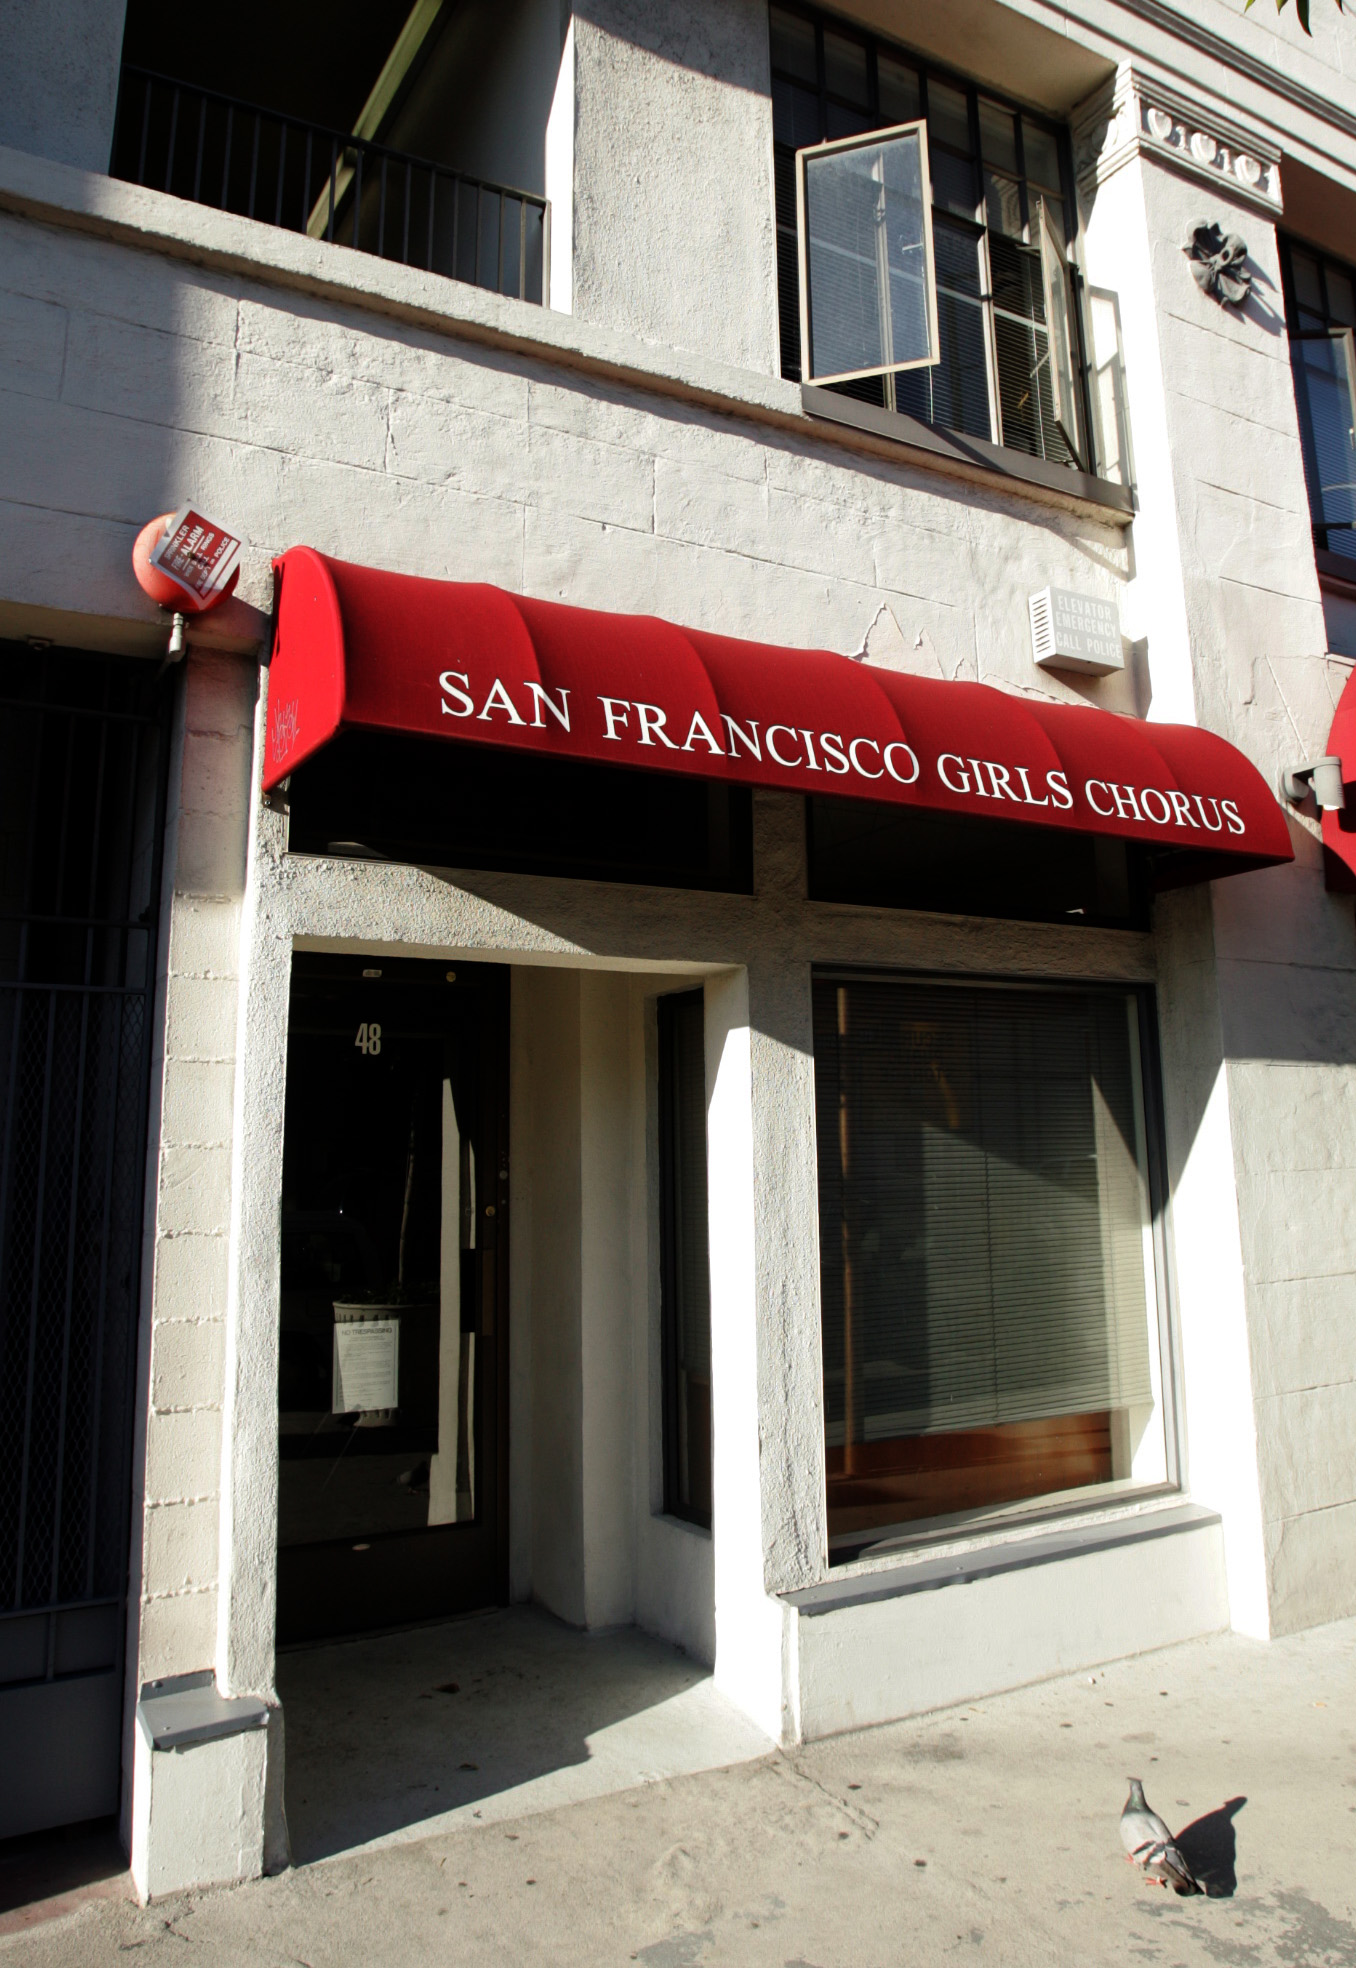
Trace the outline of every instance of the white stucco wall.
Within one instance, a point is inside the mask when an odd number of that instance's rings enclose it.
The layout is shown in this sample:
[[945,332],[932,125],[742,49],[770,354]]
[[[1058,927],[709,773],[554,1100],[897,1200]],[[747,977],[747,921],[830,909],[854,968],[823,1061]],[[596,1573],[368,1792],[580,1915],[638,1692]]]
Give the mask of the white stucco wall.
[[[701,0],[681,8],[658,8],[643,0],[589,0],[573,12],[552,118],[572,123],[572,180],[567,193],[557,174],[547,184],[555,205],[569,205],[571,313],[769,375],[779,373],[772,187],[771,109],[766,14],[758,0]],[[552,277],[553,305],[565,305],[563,280]],[[567,145],[561,131],[556,155],[563,157]]]
[[[1348,900],[1325,893],[1313,808],[1292,821],[1298,863],[1200,897],[1169,898],[1157,910],[1168,1051],[1182,1066],[1168,1072],[1178,1276],[1185,1306],[1197,1298],[1203,1316],[1183,1320],[1192,1486],[1197,1495],[1233,1499],[1225,1524],[1235,1623],[1260,1634],[1349,1610],[1354,1582],[1331,1558],[1345,1546],[1356,1509],[1356,1388],[1349,1340],[1356,1279],[1347,1229],[1356,1200],[1346,1108],[1356,1093],[1356,944]],[[1275,786],[1285,766],[1321,755],[1349,665],[1328,656],[1330,629],[1315,569],[1273,217],[1147,155],[1084,187],[1090,277],[1108,283],[1119,260],[1136,463],[1146,520],[1136,522],[1135,633],[1146,633],[1151,715],[1201,722],[1239,744]],[[1181,248],[1208,201],[1209,216],[1247,240],[1255,287],[1244,308],[1226,308],[1195,286]]]
[[126,0],[0,0],[0,72],[7,80],[0,97],[0,143],[92,171],[107,171],[113,138]]

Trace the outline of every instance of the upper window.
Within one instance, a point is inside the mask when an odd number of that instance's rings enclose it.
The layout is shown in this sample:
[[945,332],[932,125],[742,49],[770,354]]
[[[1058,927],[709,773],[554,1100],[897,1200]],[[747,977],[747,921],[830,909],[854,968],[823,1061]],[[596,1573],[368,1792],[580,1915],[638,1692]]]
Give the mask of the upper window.
[[[816,15],[773,6],[771,28],[782,370],[792,380],[823,381],[863,400],[1053,461],[1087,466],[1079,325],[1065,243],[1074,221],[1065,139],[1057,127],[904,58],[888,46]],[[859,146],[843,141],[885,131]],[[826,291],[834,309],[820,317]]]
[[1356,273],[1307,248],[1282,241],[1282,264],[1290,345],[1315,542],[1319,549],[1356,561],[1356,357],[1353,350],[1353,327],[1356,323]]
[[1119,1487],[1165,1485],[1172,1471],[1161,1362],[1151,1085],[1143,1066],[1151,1028],[1148,1002],[1134,990],[954,983],[822,974],[813,983],[828,1521],[831,1551],[841,1560],[899,1527],[928,1520],[956,1523],[1035,1499],[1103,1501]]

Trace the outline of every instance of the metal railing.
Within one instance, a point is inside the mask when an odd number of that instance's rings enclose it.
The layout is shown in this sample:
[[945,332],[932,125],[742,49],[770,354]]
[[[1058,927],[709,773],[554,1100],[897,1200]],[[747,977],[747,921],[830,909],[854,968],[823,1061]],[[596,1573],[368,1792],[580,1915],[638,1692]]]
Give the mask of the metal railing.
[[536,303],[544,302],[547,200],[533,194],[484,181],[375,143],[123,65],[110,174],[205,205]]

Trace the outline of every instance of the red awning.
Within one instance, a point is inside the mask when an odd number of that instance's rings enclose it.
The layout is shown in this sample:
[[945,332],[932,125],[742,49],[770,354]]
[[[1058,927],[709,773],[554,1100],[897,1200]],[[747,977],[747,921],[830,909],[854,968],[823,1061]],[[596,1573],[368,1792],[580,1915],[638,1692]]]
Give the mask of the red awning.
[[[1356,888],[1356,812],[1352,811],[1349,791],[1345,808],[1323,810],[1321,817],[1327,887],[1350,894]],[[1356,674],[1355,670],[1346,683],[1335,714],[1328,742],[1328,753],[1341,758],[1344,791],[1350,778],[1356,777]]]
[[485,585],[437,581],[358,567],[297,547],[276,562],[280,585],[269,693],[265,791],[345,729],[393,730],[552,756],[1023,822],[1179,850],[1159,879],[1199,879],[1294,858],[1285,817],[1260,774],[1238,750],[1208,731],[1017,698],[988,686],[899,675],[828,653],[739,641],[650,618],[606,613],[525,598]]

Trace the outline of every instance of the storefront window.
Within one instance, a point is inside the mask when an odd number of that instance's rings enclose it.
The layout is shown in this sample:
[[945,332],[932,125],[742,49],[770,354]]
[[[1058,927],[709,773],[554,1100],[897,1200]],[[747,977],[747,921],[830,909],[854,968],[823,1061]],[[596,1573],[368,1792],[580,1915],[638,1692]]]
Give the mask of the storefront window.
[[1110,1486],[1164,1484],[1168,1479],[1143,1061],[1146,1007],[1136,991],[910,982],[820,975],[813,987],[829,1534],[840,1557],[897,1527],[935,1519],[962,1522],[1038,1498],[1101,1497]]
[[707,1527],[711,1522],[711,1382],[703,992],[699,990],[663,997],[659,1003],[659,1095],[664,1438],[664,1510]]

